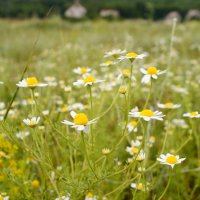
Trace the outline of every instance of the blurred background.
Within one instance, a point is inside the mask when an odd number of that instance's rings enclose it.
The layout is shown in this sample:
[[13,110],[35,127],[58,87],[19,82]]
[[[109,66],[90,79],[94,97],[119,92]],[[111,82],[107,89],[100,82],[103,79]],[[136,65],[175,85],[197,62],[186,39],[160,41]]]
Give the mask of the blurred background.
[[34,17],[43,18],[47,16],[57,15],[63,18],[74,19],[95,19],[99,18],[118,19],[134,18],[149,19],[157,20],[173,18],[175,17],[180,20],[200,19],[200,0],[134,0],[70,0],[0,0],[0,18],[29,18]]

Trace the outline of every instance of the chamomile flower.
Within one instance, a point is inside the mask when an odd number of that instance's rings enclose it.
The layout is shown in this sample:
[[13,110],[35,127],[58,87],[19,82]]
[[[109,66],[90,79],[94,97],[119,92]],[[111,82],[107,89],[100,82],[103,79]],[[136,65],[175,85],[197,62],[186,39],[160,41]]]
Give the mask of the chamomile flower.
[[135,159],[136,161],[140,161],[140,162],[144,160],[145,158],[145,153],[143,149],[141,149],[138,154],[137,154]]
[[147,56],[145,55],[147,54],[137,54],[134,52],[130,52],[128,53],[124,56],[121,56],[117,59],[121,60],[119,61],[127,59],[131,61],[132,62],[136,59],[142,59]]
[[110,51],[105,53],[104,57],[112,57],[117,58],[121,55],[126,53],[126,50],[116,49],[114,49]]
[[73,85],[78,86],[92,86],[92,85],[97,83],[104,82],[104,80],[96,80],[96,78],[94,78],[94,77],[90,75],[87,75],[82,78],[84,79],[77,80],[77,81],[73,83]]
[[31,117],[33,118],[29,119],[28,118],[23,120],[24,123],[30,127],[35,128],[33,127],[37,126],[40,120],[40,117]]
[[47,82],[48,86],[57,86],[58,83],[56,82],[56,78],[52,76],[48,76],[44,77],[44,80]]
[[128,146],[126,147],[126,151],[131,155],[137,154],[139,151],[139,147],[141,144],[142,143],[138,140],[134,140],[136,141],[132,140],[131,142],[131,146]]
[[127,86],[121,86],[119,89],[119,93],[122,94],[126,94],[128,89],[127,90]]
[[73,128],[74,128],[78,131],[82,131],[86,133],[90,132],[89,131],[89,125],[94,124],[92,123],[96,123],[96,120],[94,119],[90,121],[89,120],[86,114],[82,113],[77,113],[73,111],[70,112],[70,113],[73,119],[73,122],[68,121],[66,120],[62,121],[63,124],[68,125],[69,125]]
[[158,78],[158,74],[159,75],[166,73],[166,70],[162,71],[159,70],[155,67],[150,67],[146,70],[142,68],[140,70],[144,75],[141,81],[141,82],[146,84],[150,83],[152,77],[152,79],[156,79]]
[[56,198],[55,200],[70,200],[70,195],[65,195],[67,196],[61,196]]
[[65,105],[63,105],[56,110],[59,112],[64,113],[69,111],[69,110],[68,106],[64,104]]
[[[119,80],[122,78],[129,78],[131,73],[129,69],[123,69],[120,73],[117,78]],[[135,77],[132,75],[132,78],[131,76],[132,81],[136,81]]]
[[184,117],[195,118],[200,118],[200,114],[196,111],[192,112],[183,114]]
[[144,184],[140,182],[141,183],[131,183],[131,188],[141,191],[144,191],[149,190],[147,186],[146,188]]
[[174,104],[170,102],[168,102],[164,104],[159,103],[157,104],[159,108],[166,109],[176,109],[181,107],[181,105],[179,104]]
[[86,195],[85,200],[97,200],[97,198],[92,192],[88,192]]
[[145,109],[139,112],[129,112],[130,117],[141,118],[146,121],[155,120],[163,121],[163,117],[166,116],[161,113],[163,112],[157,111],[153,111],[149,109]]
[[82,75],[90,73],[91,69],[87,67],[78,67],[73,70],[73,72],[77,74]]
[[116,64],[114,61],[108,60],[106,61],[105,62],[100,64],[100,66],[104,67],[108,67],[112,66]]
[[24,140],[24,138],[26,138],[29,134],[30,136],[30,132],[26,131],[21,131],[17,133],[16,132],[16,137],[22,140]]
[[128,132],[133,132],[131,131],[136,132],[137,132],[138,128],[137,130],[137,123],[134,119],[133,121],[129,122],[127,126]]
[[159,158],[156,159],[161,162],[159,163],[162,164],[163,164],[171,166],[173,168],[175,164],[179,164],[187,158],[180,158],[179,155],[174,155],[169,153],[165,154],[167,155],[161,154]]
[[45,87],[49,84],[41,83],[40,84],[36,77],[29,77],[25,79],[24,78],[21,82],[20,80],[19,83],[15,84],[19,87],[29,88],[33,89],[37,87]]

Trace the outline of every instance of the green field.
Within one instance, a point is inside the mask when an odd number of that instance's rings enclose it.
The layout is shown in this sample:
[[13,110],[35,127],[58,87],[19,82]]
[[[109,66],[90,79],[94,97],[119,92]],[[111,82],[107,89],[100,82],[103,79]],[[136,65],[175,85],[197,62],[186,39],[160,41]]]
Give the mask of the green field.
[[[200,39],[199,35],[200,23],[196,21],[184,23],[170,24],[159,22],[137,20],[113,21],[91,21],[75,22],[63,21],[57,18],[41,20],[36,19],[19,21],[11,20],[0,20],[0,83],[0,115],[0,200],[8,196],[13,200],[53,200],[59,197],[69,195],[71,200],[93,200],[97,199],[108,200],[151,199],[184,200],[200,200],[200,151],[199,104],[200,94],[199,90],[200,78]],[[120,49],[130,52],[147,55],[144,59],[126,60],[119,61],[118,56],[106,58],[103,55],[113,49]],[[90,86],[82,86],[78,87],[72,84],[83,77],[79,74],[75,74],[73,70],[78,67],[82,67],[82,73],[86,67],[91,68],[89,79],[93,82],[97,80],[105,80]],[[146,121],[141,118],[131,117],[128,113],[137,106],[141,116],[143,111],[148,109],[148,118],[155,115],[149,111],[160,111],[164,114],[163,121],[155,120]],[[88,135],[62,123],[63,119],[73,122],[77,125],[84,122],[84,127],[91,119],[96,119],[95,124],[91,125]],[[33,81],[37,86],[37,80],[33,78],[26,82],[31,89],[16,86],[20,79],[34,76],[42,83],[50,83],[46,88],[32,87]],[[175,157],[167,163],[176,164],[172,169],[170,165],[161,165],[157,158],[170,152]],[[158,79],[151,78],[150,84],[141,83],[143,75],[141,68],[147,69],[148,76],[158,72]],[[36,116],[40,118],[39,124],[34,127],[26,125],[22,120]],[[137,125],[137,132],[128,132],[129,123],[134,120]],[[72,110],[78,113],[83,113],[87,115],[82,118],[72,118],[70,114]],[[137,159],[142,149],[146,157],[140,161]],[[100,66],[108,60],[114,63],[109,66]],[[179,164],[176,155],[186,159]],[[140,145],[131,145],[131,140],[138,141]],[[83,109],[79,110],[75,105],[80,102]],[[158,70],[167,70],[165,74],[159,75]],[[159,102],[168,108],[163,109],[158,106]],[[179,108],[171,109],[176,104],[181,104]],[[25,132],[30,135],[19,138]],[[131,154],[125,150],[131,146]],[[131,187],[131,183],[136,183],[136,188]],[[192,117],[182,117],[186,113]],[[125,92],[122,95],[122,85]],[[9,111],[5,121],[6,112]],[[135,77],[134,81],[131,76]]]

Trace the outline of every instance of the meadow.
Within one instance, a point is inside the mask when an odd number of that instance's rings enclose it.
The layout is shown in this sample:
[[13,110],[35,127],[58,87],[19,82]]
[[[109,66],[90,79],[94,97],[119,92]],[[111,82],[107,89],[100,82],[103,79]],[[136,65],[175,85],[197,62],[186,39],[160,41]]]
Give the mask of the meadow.
[[99,20],[93,21],[71,22],[54,18],[42,20],[35,19],[27,20],[0,20],[0,168],[0,200],[60,200],[83,200],[127,200],[131,199],[142,200],[146,199],[159,200],[196,200],[200,199],[200,129],[198,125],[200,121],[199,104],[200,94],[199,90],[200,78],[200,39],[199,35],[200,25],[198,21],[179,23],[175,22],[169,23],[138,20],[110,21]]

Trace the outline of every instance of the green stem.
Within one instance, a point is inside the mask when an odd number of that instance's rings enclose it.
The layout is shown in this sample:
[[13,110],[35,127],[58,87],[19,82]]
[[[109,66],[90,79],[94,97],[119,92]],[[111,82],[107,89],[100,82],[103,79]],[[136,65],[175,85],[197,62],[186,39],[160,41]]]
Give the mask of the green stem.
[[161,195],[158,199],[159,200],[161,200],[165,194],[170,184],[172,176],[172,170],[170,173],[170,178],[169,176],[168,182],[165,188],[165,189]]
[[85,140],[84,134],[82,131],[81,134],[83,144],[86,157],[87,162],[89,167],[96,178],[97,180],[98,178],[98,177],[95,172],[92,166],[91,165],[88,154],[86,145]]

